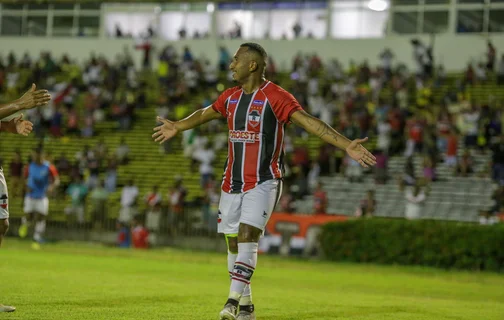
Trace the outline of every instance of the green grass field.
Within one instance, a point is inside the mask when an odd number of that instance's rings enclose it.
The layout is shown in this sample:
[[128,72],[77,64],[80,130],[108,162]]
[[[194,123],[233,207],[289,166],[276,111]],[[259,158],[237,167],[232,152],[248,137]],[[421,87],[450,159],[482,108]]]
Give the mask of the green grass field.
[[[46,244],[40,251],[32,251],[28,242],[7,239],[0,253],[0,302],[17,306],[17,312],[0,314],[0,319],[46,320],[53,319],[216,319],[228,293],[229,283],[226,267],[226,256],[222,254],[181,251],[173,249],[146,251],[123,250],[79,243]],[[328,263],[315,261],[300,261],[260,255],[257,269],[253,279],[253,295],[259,320],[315,319],[410,320],[441,320],[445,319],[490,320],[504,320],[504,276],[484,273],[451,272],[422,268]]]

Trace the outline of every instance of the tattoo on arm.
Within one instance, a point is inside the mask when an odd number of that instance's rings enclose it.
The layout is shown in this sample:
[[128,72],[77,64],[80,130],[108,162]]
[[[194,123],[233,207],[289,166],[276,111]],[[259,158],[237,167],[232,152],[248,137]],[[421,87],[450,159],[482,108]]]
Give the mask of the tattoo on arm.
[[334,143],[338,141],[338,137],[336,133],[326,123],[310,116],[307,120],[308,125],[311,127],[317,125],[317,128],[314,132],[318,137],[324,140],[325,140],[327,135],[331,140],[332,138]]

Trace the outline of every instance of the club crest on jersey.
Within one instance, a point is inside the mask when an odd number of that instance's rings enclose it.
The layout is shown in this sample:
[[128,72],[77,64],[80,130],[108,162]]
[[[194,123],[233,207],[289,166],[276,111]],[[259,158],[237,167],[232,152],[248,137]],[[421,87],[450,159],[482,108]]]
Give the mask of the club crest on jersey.
[[264,101],[262,100],[253,100],[253,103],[251,104],[256,105],[263,105],[264,103]]
[[5,209],[7,209],[8,205],[8,198],[6,194],[3,194],[0,198],[0,208]]
[[255,128],[256,127],[260,124],[260,120],[261,116],[258,110],[253,110],[249,113],[248,118],[248,122],[251,126]]

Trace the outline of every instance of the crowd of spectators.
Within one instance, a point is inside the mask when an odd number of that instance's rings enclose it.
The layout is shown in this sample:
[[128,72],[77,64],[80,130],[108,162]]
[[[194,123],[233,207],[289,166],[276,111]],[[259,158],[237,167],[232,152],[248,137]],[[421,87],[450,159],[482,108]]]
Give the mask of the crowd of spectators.
[[[412,71],[394,57],[393,50],[385,48],[379,57],[381,64],[373,67],[366,61],[352,61],[346,66],[335,58],[325,62],[316,54],[297,54],[286,77],[278,73],[274,57],[268,60],[267,78],[287,88],[310,113],[331,125],[350,139],[376,136],[375,152],[378,164],[371,170],[365,170],[341,151],[327,145],[321,145],[317,157],[311,158],[307,145],[293,144],[299,139],[308,139],[308,134],[296,126],[289,126],[285,137],[286,173],[286,190],[281,200],[281,208],[288,212],[295,211],[294,201],[320,190],[319,177],[337,174],[345,176],[353,183],[361,183],[366,175],[373,175],[377,185],[398,181],[405,187],[439,181],[438,168],[445,165],[460,177],[488,174],[498,184],[504,184],[503,144],[502,127],[504,115],[503,101],[496,99],[474,100],[467,89],[476,84],[495,82],[502,86],[504,75],[504,55],[499,62],[496,49],[489,41],[485,61],[471,61],[462,77],[449,78],[442,65],[436,65],[433,54],[434,39],[427,46],[418,40],[412,41],[413,57],[417,67]],[[0,58],[0,93],[8,99],[16,96],[32,81],[50,90],[54,95],[53,103],[41,110],[36,109],[26,115],[34,124],[37,137],[79,136],[83,138],[99,135],[96,124],[106,120],[116,121],[119,129],[128,130],[132,127],[136,108],[147,108],[147,85],[141,76],[142,72],[154,72],[159,82],[156,113],[162,117],[181,119],[195,110],[208,105],[218,97],[217,85],[223,88],[231,84],[231,74],[226,70],[232,54],[225,48],[220,48],[218,61],[196,58],[188,46],[179,52],[169,45],[156,51],[144,49],[144,64],[135,66],[127,48],[113,61],[94,55],[81,67],[67,55],[57,59],[45,51],[36,60],[27,53],[21,59],[12,54]],[[217,121],[196,129],[185,131],[181,139],[185,157],[193,163],[192,169],[201,175],[203,219],[209,227],[216,216],[215,204],[218,185],[216,181],[218,154],[226,148],[227,133]],[[102,141],[95,148],[86,147],[73,160],[64,154],[54,161],[60,171],[70,176],[74,184],[68,194],[82,195],[84,189],[78,186],[82,183],[90,190],[102,185],[109,193],[116,189],[117,167],[128,163],[129,150],[125,141],[113,155]],[[178,180],[167,199],[171,210],[182,212],[187,192]],[[405,170],[397,178],[387,167],[392,156],[407,157]],[[493,157],[487,172],[477,172],[473,159],[474,155],[490,153]],[[418,177],[413,164],[413,157],[422,157],[422,176]],[[161,145],[160,153],[170,153],[179,139]],[[369,199],[361,209],[368,215],[376,205]],[[322,195],[314,211],[319,213],[326,208]],[[158,58],[157,70],[152,70],[150,64],[152,54]],[[100,172],[106,172],[106,177],[102,183],[97,177]],[[148,212],[155,212],[159,207],[148,205]],[[407,196],[412,199],[420,194],[421,190]],[[11,165],[12,174],[17,174],[16,167]],[[442,92],[441,100],[434,92]],[[80,211],[70,208],[68,212]]]

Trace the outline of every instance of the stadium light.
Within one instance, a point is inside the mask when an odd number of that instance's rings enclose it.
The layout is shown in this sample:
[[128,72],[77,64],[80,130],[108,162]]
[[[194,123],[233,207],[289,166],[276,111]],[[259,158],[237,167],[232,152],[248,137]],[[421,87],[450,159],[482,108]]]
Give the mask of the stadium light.
[[383,0],[370,0],[368,4],[368,8],[374,11],[383,11],[387,9],[389,4],[388,3],[387,1]]

